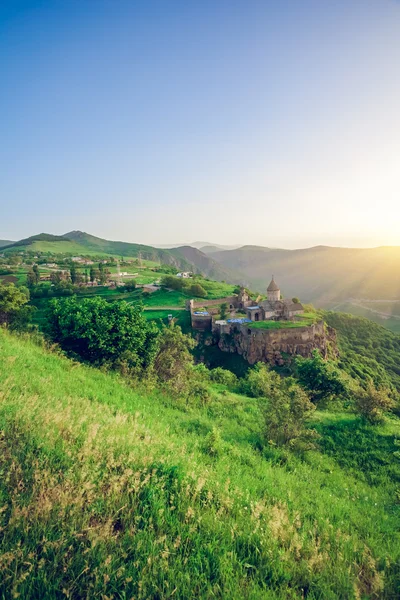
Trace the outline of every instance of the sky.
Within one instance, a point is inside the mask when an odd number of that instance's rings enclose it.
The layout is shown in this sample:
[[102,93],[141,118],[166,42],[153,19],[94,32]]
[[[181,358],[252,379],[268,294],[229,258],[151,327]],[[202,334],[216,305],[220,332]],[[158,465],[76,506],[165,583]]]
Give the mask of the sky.
[[0,0],[0,239],[19,239],[41,232],[60,234],[77,229],[110,239],[158,245],[202,240],[224,244],[248,244],[292,248],[317,245],[360,246],[400,245],[400,0],[31,0]]

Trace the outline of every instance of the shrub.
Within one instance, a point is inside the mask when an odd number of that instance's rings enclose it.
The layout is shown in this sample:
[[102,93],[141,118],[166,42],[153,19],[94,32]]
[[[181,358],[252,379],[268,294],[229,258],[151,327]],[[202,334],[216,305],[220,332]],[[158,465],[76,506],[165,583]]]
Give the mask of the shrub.
[[53,341],[59,343],[62,348],[68,352],[78,356],[84,360],[100,365],[118,366],[122,360],[127,369],[138,373],[152,364],[157,348],[158,331],[156,326],[144,318],[141,305],[133,305],[123,301],[110,303],[98,297],[94,298],[87,298],[80,301],[75,296],[62,300],[51,300],[50,306],[47,332]]
[[30,297],[29,292],[26,288],[18,288],[13,284],[0,284],[0,326],[5,325],[13,329],[23,329],[29,320],[33,309],[27,306]]
[[209,372],[211,381],[221,384],[225,385],[231,388],[236,387],[238,380],[235,374],[228,370],[221,367],[216,367]]
[[221,452],[223,447],[223,443],[221,437],[220,431],[215,427],[214,426],[210,432],[207,435],[204,442],[204,452],[210,456],[217,457]]
[[252,397],[268,397],[269,394],[273,385],[278,385],[280,378],[275,372],[271,371],[267,365],[263,363],[257,363],[253,368],[249,370],[246,377],[242,382],[241,388],[242,392]]
[[154,361],[154,370],[156,375],[160,382],[166,384],[171,391],[179,395],[187,395],[190,390],[190,383],[194,376],[193,361],[193,357],[190,351],[196,344],[194,340],[189,336],[183,334],[180,327],[172,323],[168,326],[164,326],[161,332],[159,339],[158,351]]
[[207,291],[198,283],[194,283],[187,287],[187,293],[193,296],[203,298],[207,296]]
[[394,403],[390,397],[390,390],[386,388],[377,389],[372,381],[369,381],[365,389],[360,387],[356,394],[355,399],[355,403],[356,409],[363,419],[371,423],[378,423],[382,421],[383,417],[383,412],[388,410],[393,407]]
[[306,450],[314,448],[314,441],[318,436],[316,430],[306,428],[306,422],[316,408],[314,404],[310,401],[308,395],[300,386],[296,384],[292,378],[280,381],[275,378],[271,380],[270,388],[268,392],[268,401],[262,405],[262,410],[264,417],[264,436],[268,443],[275,444],[279,446],[287,445],[293,449],[300,450]]
[[329,399],[333,396],[348,396],[348,389],[343,376],[333,362],[322,358],[319,352],[315,350],[310,358],[306,359],[298,357],[295,362],[299,383],[310,393],[311,400],[316,403]]

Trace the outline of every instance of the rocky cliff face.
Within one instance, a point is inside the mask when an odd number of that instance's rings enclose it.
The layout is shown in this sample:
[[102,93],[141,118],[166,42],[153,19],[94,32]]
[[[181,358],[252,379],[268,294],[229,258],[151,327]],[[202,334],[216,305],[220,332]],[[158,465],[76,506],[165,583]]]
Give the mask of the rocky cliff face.
[[305,357],[309,357],[315,349],[319,350],[324,358],[337,355],[336,338],[336,333],[334,329],[327,327],[322,321],[314,325],[300,328],[267,330],[248,328],[242,324],[229,335],[221,335],[216,341],[221,351],[228,352],[236,352],[241,355],[251,364],[262,362],[282,366],[293,356],[299,355]]

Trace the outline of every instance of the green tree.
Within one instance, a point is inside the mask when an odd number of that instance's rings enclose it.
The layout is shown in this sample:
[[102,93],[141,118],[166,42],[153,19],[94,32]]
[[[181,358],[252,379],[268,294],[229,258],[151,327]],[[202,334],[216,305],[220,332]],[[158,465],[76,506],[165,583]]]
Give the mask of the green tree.
[[377,389],[372,381],[369,381],[365,388],[359,388],[355,395],[355,405],[356,409],[363,419],[371,423],[378,423],[382,421],[384,411],[387,411],[394,407],[394,402],[390,396],[390,390],[387,388],[383,388]]
[[187,395],[190,390],[191,379],[193,381],[193,357],[190,351],[195,347],[196,343],[190,336],[183,334],[180,327],[172,323],[168,326],[164,326],[160,334],[158,351],[154,363],[154,370],[156,375],[160,382],[167,384],[170,389],[177,394],[182,395]]
[[221,319],[225,319],[227,315],[228,304],[226,303],[222,303],[220,306],[220,313]]
[[332,361],[324,360],[318,350],[314,350],[311,358],[306,359],[298,357],[295,362],[296,369],[299,382],[310,394],[312,401],[316,403],[324,400],[328,400],[333,396],[347,396],[348,392],[348,388],[343,377],[338,369]]
[[27,306],[30,297],[28,289],[24,288],[18,288],[13,284],[7,284],[5,285],[0,283],[0,325],[6,325],[13,329],[23,328],[30,318],[32,311],[32,307]]
[[101,285],[105,285],[107,282],[107,272],[103,263],[99,263],[99,281]]
[[58,285],[61,281],[63,279],[62,274],[60,271],[55,271],[50,274],[50,277],[51,281],[54,285]]
[[259,362],[253,368],[248,371],[246,378],[242,383],[242,388],[243,392],[252,397],[268,397],[272,384],[276,385],[279,380],[279,376],[274,372],[272,372],[266,364]]
[[72,264],[70,268],[70,276],[72,284],[76,285],[75,284],[77,280],[77,270],[75,264]]
[[300,450],[308,450],[314,447],[314,441],[318,436],[315,430],[307,428],[306,424],[316,407],[310,400],[306,392],[291,378],[282,381],[276,374],[270,372],[271,379],[268,394],[267,401],[261,404],[264,420],[264,436],[267,442],[280,446],[287,445],[293,449]]
[[211,381],[228,386],[230,389],[236,386],[238,382],[236,375],[232,372],[228,370],[221,367],[217,367],[210,370],[209,374]]
[[207,296],[207,291],[198,283],[194,283],[187,287],[187,293],[195,297],[199,297],[203,298]]
[[298,304],[300,303],[300,301],[298,297],[293,297],[292,300],[293,303]]
[[161,278],[161,284],[165,287],[176,290],[181,291],[182,291],[185,285],[185,280],[184,282],[183,278],[179,278],[173,275],[165,275],[165,276]]
[[157,345],[158,329],[155,325],[144,318],[141,305],[132,305],[123,301],[110,303],[98,297],[84,299],[80,301],[74,296],[68,299],[51,301],[48,319],[48,333],[52,339],[68,352],[72,353],[87,361],[98,364],[108,364],[136,374],[150,366],[156,353]]
[[130,292],[130,291],[134,291],[136,287],[136,281],[133,279],[129,280],[126,280],[124,283],[124,290]]

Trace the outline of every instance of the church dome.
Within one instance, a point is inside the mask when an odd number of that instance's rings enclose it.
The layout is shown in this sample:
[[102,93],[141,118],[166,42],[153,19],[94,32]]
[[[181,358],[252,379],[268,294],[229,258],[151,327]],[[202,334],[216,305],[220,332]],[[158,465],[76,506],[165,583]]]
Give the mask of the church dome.
[[272,276],[272,279],[267,289],[267,292],[279,291],[280,289],[278,285],[276,283],[274,279],[274,276]]

